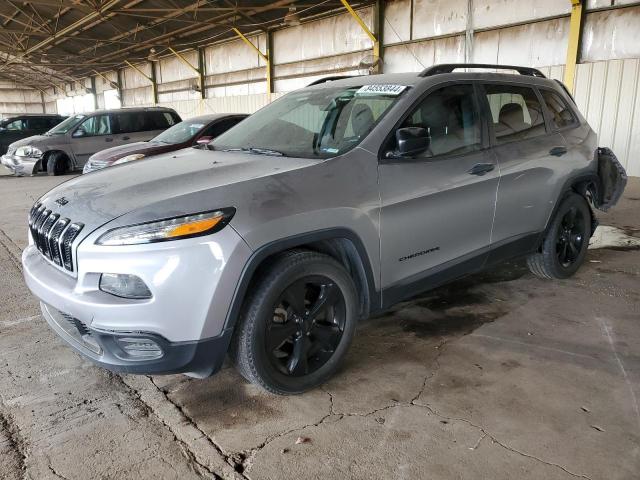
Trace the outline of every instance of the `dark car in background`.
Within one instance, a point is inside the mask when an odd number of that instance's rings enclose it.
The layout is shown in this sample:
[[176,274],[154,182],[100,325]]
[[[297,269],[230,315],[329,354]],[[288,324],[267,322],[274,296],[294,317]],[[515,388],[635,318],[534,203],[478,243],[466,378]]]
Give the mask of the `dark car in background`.
[[5,154],[9,145],[17,140],[44,133],[61,122],[68,117],[55,114],[21,114],[8,117],[4,119],[0,120],[0,155]]
[[110,166],[136,160],[193,146],[204,145],[241,121],[249,115],[246,114],[211,114],[195,117],[181,122],[164,131],[149,141],[143,142],[138,142],[106,149],[93,154],[84,166],[83,173],[87,173]]

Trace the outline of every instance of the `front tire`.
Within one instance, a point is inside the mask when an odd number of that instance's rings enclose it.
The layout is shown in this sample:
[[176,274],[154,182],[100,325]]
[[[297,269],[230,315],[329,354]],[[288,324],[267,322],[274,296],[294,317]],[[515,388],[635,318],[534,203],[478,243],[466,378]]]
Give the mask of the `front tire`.
[[539,278],[550,279],[563,279],[572,276],[583,263],[586,256],[591,230],[591,213],[585,198],[573,192],[565,198],[560,205],[544,237],[540,252],[532,254],[527,258],[527,264],[531,272]]
[[56,152],[51,154],[47,160],[47,171],[48,175],[53,176],[57,176],[62,175],[66,173],[68,169],[68,161],[67,157],[63,154],[59,152]]
[[248,380],[273,393],[285,395],[302,393],[323,383],[337,370],[344,358],[353,337],[358,315],[358,299],[356,289],[350,276],[341,264],[328,255],[305,250],[293,250],[279,255],[260,276],[251,294],[246,300],[241,317],[235,331],[230,352],[232,360],[241,374]]

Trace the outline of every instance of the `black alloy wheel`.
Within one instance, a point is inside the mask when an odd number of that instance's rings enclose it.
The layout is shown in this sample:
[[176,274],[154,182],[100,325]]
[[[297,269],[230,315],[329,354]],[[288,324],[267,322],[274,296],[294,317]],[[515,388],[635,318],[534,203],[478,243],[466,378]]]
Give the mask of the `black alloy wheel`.
[[556,246],[556,251],[559,263],[565,268],[573,264],[578,258],[582,249],[584,239],[585,223],[586,219],[584,217],[583,212],[573,205],[564,215],[558,226]]
[[538,251],[528,255],[527,264],[530,270],[535,276],[545,279],[563,279],[572,276],[580,267],[586,258],[589,239],[592,233],[592,214],[585,198],[575,192],[565,195],[546,230],[545,234]]
[[275,368],[285,375],[298,376],[307,375],[316,371],[325,364],[334,353],[341,340],[345,323],[345,300],[336,284],[328,278],[317,275],[310,275],[297,280],[285,289],[274,309],[273,315],[269,322],[265,337],[265,347],[270,360]]
[[298,394],[319,386],[330,378],[343,363],[354,335],[360,311],[359,297],[353,279],[341,263],[327,254],[301,249],[297,249],[284,252],[267,261],[255,280],[243,304],[243,308],[230,345],[230,357],[240,373],[248,380],[273,393],[284,395]]

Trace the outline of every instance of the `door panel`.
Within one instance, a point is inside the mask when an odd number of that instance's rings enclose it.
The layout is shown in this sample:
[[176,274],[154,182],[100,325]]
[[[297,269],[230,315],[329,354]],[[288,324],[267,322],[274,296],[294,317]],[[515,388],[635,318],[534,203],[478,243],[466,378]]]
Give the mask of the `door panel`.
[[491,243],[501,243],[528,233],[540,232],[544,229],[550,212],[556,200],[554,192],[560,171],[558,167],[564,160],[564,154],[567,150],[564,139],[560,134],[556,133],[527,140],[496,146],[493,150],[500,169],[501,176],[496,205],[496,213]]
[[497,168],[480,176],[468,172],[476,165],[494,163],[485,150],[462,156],[416,163],[380,165],[380,182],[382,202],[381,222],[382,286],[391,285],[420,274],[425,271],[469,254],[478,253],[489,246],[498,178]]
[[492,151],[499,166],[501,175],[496,204],[496,213],[492,236],[492,245],[499,245],[544,229],[549,214],[556,200],[554,192],[561,166],[566,160],[567,146],[563,137],[558,133],[551,133],[544,117],[541,98],[533,88],[523,85],[485,83],[481,89],[481,100],[487,107],[491,120],[490,124],[493,144]]
[[403,287],[444,268],[472,258],[465,268],[479,268],[486,257],[489,247],[499,175],[494,156],[482,147],[481,133],[482,129],[472,85],[451,85],[430,93],[403,122],[400,126],[418,126],[429,131],[431,142],[429,150],[417,158],[382,161],[379,167],[381,202],[381,217],[380,221],[382,286],[389,289],[388,297],[396,297]]
[[[113,118],[107,114],[92,116],[83,121],[76,129],[72,135],[72,139],[71,143],[76,162],[76,167],[82,167],[86,162],[90,156],[99,151],[122,144],[117,135],[113,135]],[[80,130],[84,131],[84,136],[76,136]]]

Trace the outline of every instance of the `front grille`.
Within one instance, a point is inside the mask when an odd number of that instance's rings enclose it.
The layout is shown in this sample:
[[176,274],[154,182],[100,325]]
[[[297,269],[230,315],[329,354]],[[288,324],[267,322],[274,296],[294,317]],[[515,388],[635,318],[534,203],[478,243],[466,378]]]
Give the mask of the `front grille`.
[[7,155],[11,156],[12,155],[14,154],[17,148],[15,147],[9,147],[7,151]]
[[43,205],[36,203],[32,208],[29,215],[29,228],[36,248],[49,260],[68,271],[73,272],[74,268],[72,244],[82,229],[84,225],[80,223],[71,223],[70,219],[64,218],[48,209]]

